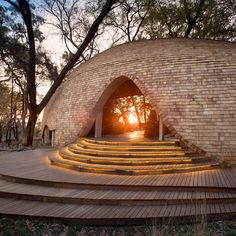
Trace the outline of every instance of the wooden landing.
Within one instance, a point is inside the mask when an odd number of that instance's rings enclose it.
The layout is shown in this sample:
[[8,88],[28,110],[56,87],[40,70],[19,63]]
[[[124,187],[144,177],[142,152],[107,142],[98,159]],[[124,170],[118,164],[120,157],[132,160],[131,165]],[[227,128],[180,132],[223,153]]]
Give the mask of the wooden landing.
[[142,224],[156,222],[174,222],[193,221],[199,218],[203,215],[210,219],[234,218],[236,214],[236,170],[232,169],[216,169],[177,174],[173,174],[140,176],[123,176],[86,173],[77,172],[50,165],[46,156],[53,150],[36,150],[34,151],[15,152],[0,156],[0,213],[7,215],[16,215],[30,217],[52,218],[70,222],[75,221],[81,224],[106,225],[109,224]]

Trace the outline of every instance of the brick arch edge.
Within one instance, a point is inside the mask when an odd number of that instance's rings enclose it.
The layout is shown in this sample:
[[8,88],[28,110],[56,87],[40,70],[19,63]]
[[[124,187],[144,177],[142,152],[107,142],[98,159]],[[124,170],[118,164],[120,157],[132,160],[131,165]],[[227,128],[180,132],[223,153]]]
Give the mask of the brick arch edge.
[[164,125],[168,127],[168,128],[175,137],[180,140],[181,145],[189,147],[190,149],[203,155],[207,154],[206,153],[206,152],[194,144],[195,143],[190,142],[182,136],[177,132],[174,126],[168,119],[167,114],[164,113],[159,107],[158,102],[154,102],[152,98],[148,93],[145,87],[145,85],[138,77],[131,75],[122,75],[122,76],[114,78],[110,80],[108,85],[106,84],[103,89],[103,91],[101,95],[93,108],[88,120],[86,124],[84,124],[81,130],[78,135],[78,137],[80,137],[87,136],[94,123],[96,118],[99,113],[103,108],[105,104],[116,89],[123,83],[128,80],[130,80],[136,85],[151,104],[154,109],[158,115],[162,118]]

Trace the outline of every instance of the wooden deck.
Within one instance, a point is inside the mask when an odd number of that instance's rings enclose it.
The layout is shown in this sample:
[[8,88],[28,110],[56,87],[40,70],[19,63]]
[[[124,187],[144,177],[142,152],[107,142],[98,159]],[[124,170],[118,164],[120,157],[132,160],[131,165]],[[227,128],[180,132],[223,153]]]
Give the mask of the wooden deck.
[[216,169],[177,174],[133,176],[112,175],[97,174],[73,171],[50,165],[47,156],[52,150],[39,150],[9,153],[0,156],[0,213],[7,215],[17,215],[31,217],[53,218],[65,221],[75,221],[84,224],[137,224],[141,223],[170,221],[176,222],[186,220],[195,220],[204,215],[210,219],[233,218],[236,214],[236,170],[232,169]]

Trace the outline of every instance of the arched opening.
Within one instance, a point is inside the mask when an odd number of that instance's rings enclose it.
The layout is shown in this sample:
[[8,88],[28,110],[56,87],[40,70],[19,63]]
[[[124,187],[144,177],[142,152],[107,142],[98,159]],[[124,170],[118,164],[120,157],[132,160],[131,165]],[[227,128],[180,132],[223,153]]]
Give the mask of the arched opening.
[[43,131],[42,140],[43,138],[43,143],[47,145],[54,146],[55,134],[55,130],[51,130],[47,127],[49,126],[45,126],[44,130]]
[[100,110],[97,114],[94,124],[90,130],[88,135],[96,138],[107,137],[124,137],[131,138],[131,137],[139,139],[146,138],[151,138],[163,140],[164,135],[169,133],[169,131],[159,118],[158,111],[156,111],[151,104],[138,87],[133,81],[129,79],[125,79],[115,87],[112,92],[106,100]]

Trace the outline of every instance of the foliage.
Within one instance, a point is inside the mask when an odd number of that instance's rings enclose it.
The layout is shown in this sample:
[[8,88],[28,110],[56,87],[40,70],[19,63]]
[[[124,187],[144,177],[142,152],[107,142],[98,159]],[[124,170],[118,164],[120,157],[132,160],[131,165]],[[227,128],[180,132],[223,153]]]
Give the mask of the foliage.
[[[48,14],[52,16],[51,24],[57,29],[63,40],[66,46],[66,50],[63,55],[63,58],[67,63],[79,48],[92,24],[98,16],[102,8],[104,1],[86,1],[82,3],[80,0],[44,0],[44,8]],[[76,64],[77,65],[87,60],[99,52],[99,47],[96,39],[104,33],[104,27],[101,23],[94,37],[90,42],[87,47],[84,51],[79,59]]]
[[[236,32],[235,4],[233,1],[211,0],[201,1],[203,0],[177,0],[173,1],[169,0],[165,1],[158,0],[154,0],[144,23],[143,30],[147,36],[151,38],[180,37],[203,38],[225,40],[235,40]],[[188,30],[191,25],[192,27],[189,32]]]
[[[202,38],[226,40],[235,40],[236,28],[236,5],[234,1],[230,0],[164,0],[141,0],[137,1],[133,0],[120,0],[118,5],[114,10],[109,12],[108,16],[100,26],[94,38],[80,59],[77,64],[90,58],[102,50],[109,48],[117,44],[143,39],[152,38],[181,37]],[[44,0],[47,4],[46,10],[56,19],[54,25],[59,31],[65,43],[67,49],[63,56],[66,62],[71,58],[86,33],[92,22],[97,16],[103,2],[102,0],[94,1],[87,1],[84,5],[78,0],[63,0],[58,1],[54,0]]]
[[178,37],[203,38],[210,39],[214,39],[232,41],[236,41],[236,6],[235,1],[229,0],[164,0],[141,0],[137,1],[131,0],[123,0],[117,8],[109,14],[109,16],[105,22],[105,31],[109,31],[111,40],[110,46],[111,46],[125,42],[129,42],[142,39],[148,39]]
[[[101,51],[109,48],[118,43],[129,41],[133,41],[141,38],[141,27],[148,12],[152,0],[141,0],[137,1],[133,0],[121,0],[117,6],[110,12],[104,21],[99,27],[92,41],[91,41],[79,60],[76,64],[76,66],[92,57]],[[54,25],[60,34],[66,46],[66,50],[63,55],[65,62],[67,62],[78,48],[92,23],[96,18],[101,10],[104,0],[92,1],[93,0],[83,2],[82,4],[80,0],[44,0],[46,5],[45,10],[52,16],[52,20],[51,24]]]
[[[107,0],[102,6],[102,8],[99,14],[88,29],[80,45],[78,45],[76,52],[71,56],[69,60],[59,73],[50,60],[45,51],[42,50],[41,45],[43,38],[38,26],[43,22],[43,19],[35,14],[35,7],[27,0],[3,0],[11,6],[7,7],[1,7],[0,32],[0,54],[3,54],[1,59],[9,68],[8,64],[12,65],[19,64],[23,74],[20,76],[24,76],[26,81],[25,85],[26,91],[24,94],[25,104],[29,111],[29,117],[24,135],[23,144],[26,145],[32,145],[34,134],[35,125],[39,114],[47,104],[49,100],[63,81],[70,71],[75,65],[87,47],[93,39],[101,23],[116,2],[116,0]],[[47,73],[47,77],[51,78],[53,82],[46,95],[45,95],[40,103],[37,102],[37,84],[46,71]],[[15,54],[12,49],[14,45],[18,48]],[[15,70],[11,70],[11,76],[15,77]],[[18,16],[11,22],[11,17]]]
[[[104,107],[103,114],[104,118],[103,123],[103,134],[117,134],[126,132],[130,132],[132,130],[137,128],[141,129],[145,126],[146,120],[149,115],[152,108],[149,102],[145,100],[144,95],[132,95],[130,96],[126,96],[118,98],[112,98],[108,100]],[[137,123],[131,124],[129,118],[131,116],[137,118]]]
[[[20,119],[22,124],[23,132],[25,127],[25,121],[27,117],[27,110],[29,107],[29,85],[26,78],[30,77],[30,66],[32,59],[29,53],[29,41],[26,26],[23,19],[19,17],[17,10],[13,7],[0,6],[0,59],[2,66],[1,77],[5,77],[5,81],[11,82],[12,78],[17,86],[22,98],[21,100],[22,104],[20,107],[21,111],[21,115]],[[31,18],[35,42],[35,77],[37,81],[36,86],[37,88],[42,81],[47,80],[53,80],[58,75],[57,68],[51,61],[45,50],[42,49],[42,43],[44,38],[39,28],[44,23],[44,19],[41,17],[32,13]],[[32,9],[36,8],[31,4]]]
[[141,0],[137,1],[133,0],[123,0],[119,6],[120,7],[117,7],[115,11],[111,12],[105,23],[105,24],[112,33],[111,32],[112,42],[112,46],[118,43],[127,41],[129,42],[142,38],[142,31],[140,30],[149,11],[152,4],[152,0]]
[[[0,137],[3,137],[8,131],[10,122],[11,120],[11,114],[15,124],[19,125],[20,124],[16,121],[19,121],[21,117],[21,113],[22,99],[21,94],[18,92],[13,92],[13,94],[12,98],[11,97],[11,89],[7,86],[1,83],[0,84],[0,89],[1,93],[0,100]],[[12,104],[11,103],[11,99],[12,99]]]
[[0,236],[27,235],[37,236],[46,235],[50,236],[77,235],[123,235],[121,236],[130,235],[164,235],[162,236],[177,235],[185,236],[194,235],[224,235],[231,236],[235,235],[236,222],[235,220],[206,222],[206,229],[199,229],[199,231],[195,231],[195,224],[176,224],[172,223],[166,224],[157,224],[133,226],[102,226],[98,227],[94,226],[82,226],[78,224],[71,224],[67,225],[62,223],[56,223],[51,221],[31,220],[23,218],[19,218],[13,219],[9,217],[7,218],[2,217],[0,220]]
[[[8,7],[0,6],[0,54],[1,60],[4,64],[5,75],[7,79],[13,77],[15,81],[19,86],[22,93],[24,89],[26,82],[26,77],[29,72],[28,66],[30,58],[29,53],[27,30],[22,19],[18,17],[18,12],[12,7]],[[42,45],[44,38],[42,33],[40,30],[40,26],[44,23],[44,19],[41,17],[32,13],[32,26],[34,30],[35,41],[36,47],[36,74],[41,80],[45,79],[49,79],[53,80],[57,74],[57,68],[51,61],[45,50],[43,50]],[[36,8],[32,5],[31,5],[32,9]]]

